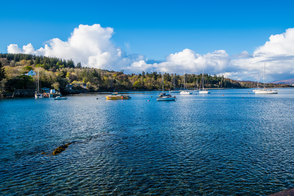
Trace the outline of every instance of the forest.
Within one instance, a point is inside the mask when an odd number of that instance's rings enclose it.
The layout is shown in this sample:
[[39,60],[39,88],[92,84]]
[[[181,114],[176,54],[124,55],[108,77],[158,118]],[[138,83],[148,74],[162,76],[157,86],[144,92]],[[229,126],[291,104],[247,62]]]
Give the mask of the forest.
[[[188,74],[182,75],[167,73],[149,72],[144,72],[137,74],[127,74],[121,71],[115,71],[92,68],[82,67],[80,62],[76,64],[71,60],[67,60],[56,58],[23,54],[0,54],[0,95],[4,97],[8,96],[17,91],[30,92],[21,94],[18,96],[33,96],[33,92],[37,89],[38,74],[31,76],[25,74],[32,70],[36,73],[39,73],[39,80],[40,87],[52,88],[64,94],[68,94],[92,92],[98,92],[129,91],[134,90],[141,91],[162,90],[163,84],[165,90],[182,89],[196,89],[201,88],[202,74]],[[205,88],[251,88],[257,86],[257,82],[245,81],[238,81],[214,75],[204,74],[204,84]],[[287,85],[281,85],[269,83],[266,87],[283,87]]]

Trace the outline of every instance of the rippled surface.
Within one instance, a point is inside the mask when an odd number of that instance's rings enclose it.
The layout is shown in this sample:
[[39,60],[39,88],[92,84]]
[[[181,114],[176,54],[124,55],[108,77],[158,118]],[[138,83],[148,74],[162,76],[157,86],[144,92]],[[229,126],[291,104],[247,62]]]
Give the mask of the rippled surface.
[[[158,102],[154,99],[158,92],[149,92],[132,94],[132,100],[118,101],[106,101],[104,95],[76,96],[69,97],[67,101],[57,101],[46,99],[39,100],[29,99],[0,100],[0,194],[84,194],[118,194],[122,195],[139,194],[160,194],[175,195],[194,194],[221,195],[238,194],[264,195],[293,187],[293,161],[294,115],[293,89],[279,89],[278,95],[255,95],[250,92],[250,88],[240,90],[214,90],[212,94],[206,95],[177,96],[177,102]],[[56,156],[41,155],[41,152],[51,152],[57,147],[68,142],[74,142],[63,152]]]

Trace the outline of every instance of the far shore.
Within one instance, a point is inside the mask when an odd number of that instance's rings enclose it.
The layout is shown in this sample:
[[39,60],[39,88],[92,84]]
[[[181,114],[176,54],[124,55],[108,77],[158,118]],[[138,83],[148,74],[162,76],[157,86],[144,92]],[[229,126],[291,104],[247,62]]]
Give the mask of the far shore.
[[[84,91],[72,93],[64,93],[63,96],[70,96],[81,95],[85,95],[90,94],[88,95],[99,94],[110,94],[115,92],[127,94],[132,94],[144,92],[160,92],[163,90],[159,89],[157,90],[123,90],[105,91],[93,91],[95,92]],[[30,93],[22,95],[17,95],[13,96],[12,97],[13,93],[7,94],[9,96],[4,96],[0,94],[0,99],[4,99],[23,98],[33,98],[35,94],[31,93],[36,91],[32,89],[20,89],[22,92],[27,91]],[[205,89],[212,90],[220,90],[239,89],[257,89],[255,88],[207,88]],[[294,88],[294,86],[285,86],[283,87],[275,87],[275,89],[281,89],[290,88]],[[187,89],[190,91],[197,91],[201,89],[199,89]],[[182,89],[175,89],[178,91],[184,90]],[[171,91],[169,90],[164,90],[167,91]],[[271,89],[273,89],[272,87]]]

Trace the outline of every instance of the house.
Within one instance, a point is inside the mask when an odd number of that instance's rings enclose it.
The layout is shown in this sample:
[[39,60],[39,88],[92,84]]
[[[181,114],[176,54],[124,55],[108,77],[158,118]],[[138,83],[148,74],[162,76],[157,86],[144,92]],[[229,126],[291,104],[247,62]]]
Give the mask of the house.
[[31,70],[26,74],[24,75],[31,76],[35,76],[36,74],[37,73],[32,70]]

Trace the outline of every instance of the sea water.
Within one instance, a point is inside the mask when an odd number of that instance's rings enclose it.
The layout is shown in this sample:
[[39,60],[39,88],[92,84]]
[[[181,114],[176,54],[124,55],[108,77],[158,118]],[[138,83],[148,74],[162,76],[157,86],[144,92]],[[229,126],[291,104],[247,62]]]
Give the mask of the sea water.
[[[102,94],[71,96],[66,100],[41,99],[37,100],[32,98],[24,99],[0,100],[0,194],[6,195],[43,194],[62,194],[66,195],[79,194],[91,194],[99,195],[108,194],[131,195],[145,194],[168,195],[228,195],[232,194],[265,195],[293,187],[294,121],[294,88],[279,89],[279,94],[269,95],[255,95],[248,89],[213,90],[207,95],[184,95],[174,94],[178,97],[175,102],[157,102],[156,97],[161,92],[132,92],[130,100],[107,101]],[[54,149],[66,143],[72,143],[66,150],[55,156],[51,155]]]

